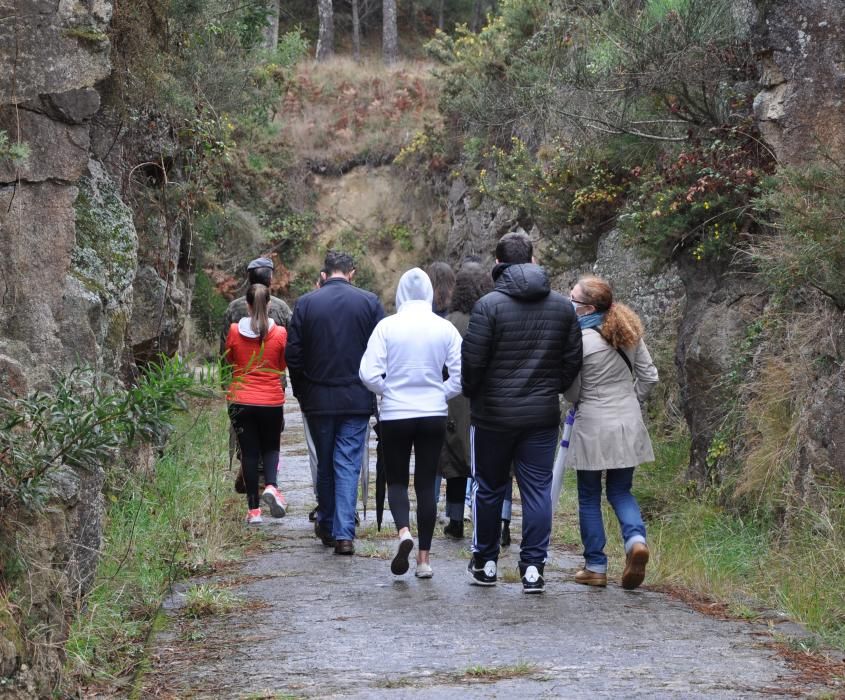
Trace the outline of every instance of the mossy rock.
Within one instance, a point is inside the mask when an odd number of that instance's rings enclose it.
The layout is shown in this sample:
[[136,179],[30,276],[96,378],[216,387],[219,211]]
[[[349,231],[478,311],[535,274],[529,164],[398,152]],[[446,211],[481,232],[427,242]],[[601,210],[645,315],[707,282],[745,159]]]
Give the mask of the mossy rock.
[[132,285],[136,269],[138,240],[130,209],[119,197],[115,186],[100,163],[89,160],[89,174],[78,182],[79,192],[74,204],[76,215],[76,247],[72,255],[72,274],[90,290],[100,295],[104,302],[122,299]]

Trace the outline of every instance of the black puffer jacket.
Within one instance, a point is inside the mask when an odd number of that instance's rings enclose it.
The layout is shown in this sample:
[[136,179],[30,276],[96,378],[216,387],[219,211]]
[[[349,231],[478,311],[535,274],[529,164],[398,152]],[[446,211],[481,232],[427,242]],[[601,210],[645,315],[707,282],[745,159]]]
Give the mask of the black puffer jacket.
[[493,271],[495,288],[474,305],[462,347],[462,392],[470,398],[472,423],[486,429],[509,429],[540,428],[558,425],[560,420],[559,394],[568,388],[580,370],[582,359],[581,331],[572,305],[564,296],[550,290],[548,278],[542,268],[533,264],[499,264]]

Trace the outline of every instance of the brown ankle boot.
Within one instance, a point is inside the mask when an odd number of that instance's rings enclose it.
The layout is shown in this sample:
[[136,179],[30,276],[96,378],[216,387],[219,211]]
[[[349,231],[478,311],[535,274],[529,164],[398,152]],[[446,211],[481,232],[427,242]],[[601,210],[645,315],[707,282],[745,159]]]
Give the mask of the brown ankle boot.
[[599,587],[606,587],[607,583],[607,577],[605,573],[600,573],[591,571],[581,567],[575,574],[575,581],[580,584]]
[[624,589],[629,590],[635,589],[641,585],[645,577],[646,565],[649,559],[649,550],[645,543],[639,542],[635,542],[626,556],[626,564],[623,572],[621,584]]

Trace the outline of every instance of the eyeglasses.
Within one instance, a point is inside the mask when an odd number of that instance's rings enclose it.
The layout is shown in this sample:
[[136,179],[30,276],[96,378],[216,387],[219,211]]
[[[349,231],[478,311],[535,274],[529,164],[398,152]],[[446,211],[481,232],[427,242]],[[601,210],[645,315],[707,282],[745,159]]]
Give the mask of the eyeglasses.
[[587,302],[581,301],[570,297],[570,301],[576,304],[583,305],[592,305]]

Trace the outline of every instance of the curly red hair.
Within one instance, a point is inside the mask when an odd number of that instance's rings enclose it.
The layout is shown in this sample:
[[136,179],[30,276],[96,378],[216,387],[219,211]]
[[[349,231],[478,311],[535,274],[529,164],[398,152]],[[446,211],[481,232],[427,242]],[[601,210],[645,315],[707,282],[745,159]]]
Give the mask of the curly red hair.
[[641,320],[637,314],[629,307],[613,300],[612,290],[608,282],[600,277],[592,276],[586,276],[579,279],[582,301],[595,307],[597,311],[606,314],[605,319],[599,330],[602,336],[615,348],[632,348],[644,337],[644,328]]

